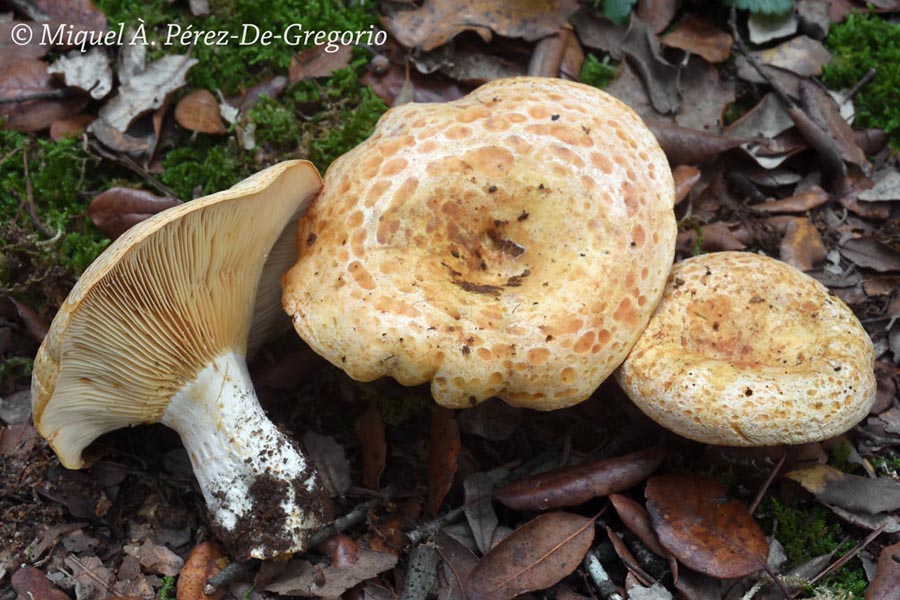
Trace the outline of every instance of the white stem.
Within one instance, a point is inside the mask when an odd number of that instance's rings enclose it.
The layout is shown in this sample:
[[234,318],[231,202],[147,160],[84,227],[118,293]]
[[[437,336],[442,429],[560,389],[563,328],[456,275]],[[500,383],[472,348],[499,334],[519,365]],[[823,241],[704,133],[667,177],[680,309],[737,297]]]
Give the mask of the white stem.
[[218,537],[241,555],[257,558],[270,558],[279,554],[304,550],[310,532],[324,525],[326,520],[326,498],[314,470],[293,442],[268,419],[258,402],[243,356],[231,352],[215,359],[173,397],[160,421],[178,432],[189,455],[195,474],[205,498],[212,525]]

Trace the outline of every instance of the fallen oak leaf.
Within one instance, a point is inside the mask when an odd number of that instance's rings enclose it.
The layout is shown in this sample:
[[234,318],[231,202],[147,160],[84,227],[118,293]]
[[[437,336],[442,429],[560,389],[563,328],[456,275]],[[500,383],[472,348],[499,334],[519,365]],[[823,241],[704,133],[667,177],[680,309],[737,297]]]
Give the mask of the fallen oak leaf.
[[769,550],[765,535],[744,505],[736,500],[727,500],[726,485],[712,479],[683,475],[662,475],[649,478],[646,486],[647,508],[660,543],[682,563],[692,569],[717,578],[730,578],[741,577],[765,568]]
[[881,477],[871,478],[848,474],[827,465],[817,465],[806,469],[796,470],[786,473],[785,477],[798,483],[822,502],[850,511],[867,513],[873,515],[890,512],[900,509],[900,484],[889,477]]
[[228,131],[221,116],[218,103],[214,95],[208,90],[202,89],[193,92],[184,97],[177,103],[175,111],[175,118],[180,126],[190,131],[208,134],[223,134]]
[[698,164],[717,157],[723,153],[740,146],[749,140],[737,139],[718,134],[680,126],[662,119],[645,119],[648,125],[660,144],[666,155],[673,164]]
[[147,191],[132,188],[116,187],[105,191],[94,198],[88,207],[87,214],[91,219],[95,226],[111,239],[115,239],[134,225],[164,210],[178,205],[182,202],[176,199],[159,197]]
[[662,38],[662,43],[667,46],[677,48],[699,55],[711,63],[723,62],[730,57],[733,40],[730,34],[718,28],[706,19],[690,13],[682,18],[671,31]]
[[278,594],[308,596],[323,598],[335,598],[360,583],[396,566],[399,557],[391,553],[374,551],[359,547],[355,553],[355,562],[346,562],[340,566],[329,565],[324,567],[313,564],[305,560],[291,560],[277,578],[265,586],[265,591],[274,592]]
[[585,463],[551,470],[507,484],[496,491],[495,498],[507,507],[519,510],[542,510],[579,505],[591,499],[627,489],[642,481],[656,469],[664,458],[664,450],[659,447],[653,447],[615,458]]
[[866,600],[889,600],[896,596],[896,592],[900,587],[900,543],[896,543],[882,548],[878,559],[875,577],[866,591]]
[[575,570],[580,564],[593,542],[595,519],[564,512],[555,512],[542,515],[516,529],[479,561],[471,573],[466,589],[468,600],[506,600],[526,592],[550,587]]
[[0,118],[3,122],[2,128],[25,132],[40,131],[49,128],[52,122],[78,114],[87,103],[88,97],[71,89],[62,88],[50,75],[47,64],[42,61],[34,59],[24,59],[0,69]]

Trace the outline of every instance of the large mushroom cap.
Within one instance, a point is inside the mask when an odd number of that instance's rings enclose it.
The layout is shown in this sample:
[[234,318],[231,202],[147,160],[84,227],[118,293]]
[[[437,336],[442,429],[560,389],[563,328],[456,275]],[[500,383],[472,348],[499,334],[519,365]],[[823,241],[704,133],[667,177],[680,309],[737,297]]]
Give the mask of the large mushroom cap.
[[675,265],[659,308],[616,376],[637,407],[663,426],[685,437],[706,443],[741,446],[803,443],[830,438],[851,428],[866,415],[875,397],[874,352],[871,340],[849,308],[815,279],[780,261],[751,253],[723,252],[693,257]]
[[300,261],[283,279],[283,302],[299,334],[312,348],[359,381],[391,376],[407,386],[430,381],[434,398],[442,405],[462,408],[496,395],[512,404],[550,410],[583,401],[621,363],[645,325],[662,292],[674,253],[673,183],[667,160],[651,132],[627,105],[592,87],[556,79],[516,78],[490,82],[465,97],[449,103],[404,105],[386,112],[369,139],[334,162],[326,174],[323,191],[300,224]]

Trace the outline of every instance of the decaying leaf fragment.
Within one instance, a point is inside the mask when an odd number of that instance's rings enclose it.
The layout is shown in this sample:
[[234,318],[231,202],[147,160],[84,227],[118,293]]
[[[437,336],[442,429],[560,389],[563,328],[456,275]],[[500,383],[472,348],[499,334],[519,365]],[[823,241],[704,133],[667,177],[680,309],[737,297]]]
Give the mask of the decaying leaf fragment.
[[569,16],[578,10],[580,4],[575,0],[551,0],[544,2],[534,2],[527,0],[502,1],[498,0],[467,0],[460,2],[453,0],[427,0],[422,6],[415,10],[399,12],[382,20],[386,29],[404,46],[429,51],[444,44],[463,31],[474,31],[486,41],[491,39],[491,31],[505,37],[520,38],[533,41],[555,33],[566,24]]
[[181,200],[159,197],[147,191],[132,188],[116,187],[105,191],[95,197],[88,207],[87,213],[96,227],[111,239],[115,239],[131,227],[157,213],[180,204]]

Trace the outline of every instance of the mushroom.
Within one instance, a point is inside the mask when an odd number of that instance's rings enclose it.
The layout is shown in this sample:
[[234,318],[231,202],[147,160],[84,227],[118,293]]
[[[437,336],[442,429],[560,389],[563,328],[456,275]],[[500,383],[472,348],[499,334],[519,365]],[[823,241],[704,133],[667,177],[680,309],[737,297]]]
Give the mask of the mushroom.
[[741,446],[795,444],[826,439],[848,430],[867,414],[875,398],[874,351],[870,338],[850,309],[818,281],[787,264],[764,256],[741,252],[719,252],[694,257],[674,265],[662,300],[648,326],[616,375],[630,399],[649,417],[677,434],[704,443]]
[[511,404],[549,411],[585,400],[623,360],[645,326],[662,293],[675,250],[674,184],[665,155],[650,131],[628,106],[596,88],[558,79],[522,77],[492,81],[460,99],[448,103],[408,104],[387,111],[370,138],[335,161],[326,173],[323,191],[299,224],[300,260],[283,278],[283,304],[300,336],[318,353],[359,381],[391,376],[406,386],[430,381],[432,395],[441,406],[468,407],[496,395]]
[[213,531],[240,558],[264,558],[304,548],[310,530],[320,527],[326,519],[326,498],[312,467],[295,444],[268,419],[259,404],[246,365],[245,354],[282,325],[291,326],[280,309],[279,275],[296,260],[295,223],[322,185],[316,169],[307,161],[289,161],[273,166],[226,190],[167,210],[131,228],[108,247],[83,274],[56,315],[34,362],[32,389],[34,423],[68,469],[84,467],[82,452],[99,435],[125,426],[161,422],[179,432],[207,504]]

